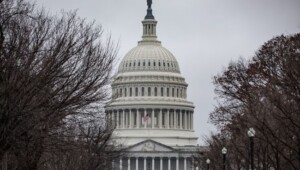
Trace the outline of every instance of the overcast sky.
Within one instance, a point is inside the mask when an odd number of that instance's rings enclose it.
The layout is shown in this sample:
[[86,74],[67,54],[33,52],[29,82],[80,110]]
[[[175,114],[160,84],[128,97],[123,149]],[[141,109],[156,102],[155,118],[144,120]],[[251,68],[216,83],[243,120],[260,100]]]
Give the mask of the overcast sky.
[[[283,34],[286,35],[300,32],[300,0],[153,0],[153,14],[158,22],[157,29],[158,40],[162,41],[162,45],[170,50],[178,60],[182,74],[189,85],[188,90],[188,99],[193,102],[195,106],[195,129],[199,139],[199,143],[203,144],[203,136],[207,135],[216,130],[208,121],[209,114],[213,109],[216,103],[214,91],[214,87],[212,83],[212,77],[220,72],[227,66],[230,61],[234,61],[241,57],[250,58],[263,43],[275,36]],[[43,6],[53,14],[59,13],[62,10],[67,11],[77,9],[80,16],[103,26],[105,33],[111,34],[115,42],[119,42],[120,48],[118,57],[121,60],[130,49],[136,46],[142,35],[142,27],[141,22],[146,14],[146,0],[35,0],[39,6]]]

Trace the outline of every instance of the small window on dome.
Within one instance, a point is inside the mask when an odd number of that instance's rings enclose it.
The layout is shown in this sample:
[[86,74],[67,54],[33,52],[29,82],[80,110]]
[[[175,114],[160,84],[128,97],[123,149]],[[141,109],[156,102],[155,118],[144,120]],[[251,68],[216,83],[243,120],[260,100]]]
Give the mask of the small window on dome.
[[140,66],[140,62],[138,62],[138,66]]
[[165,67],[165,62],[163,62],[163,66]]
[[124,88],[125,96],[126,98],[127,96],[127,88]]
[[167,63],[168,67],[170,67],[169,63]]
[[172,88],[172,97],[176,96],[175,95],[174,92],[175,94],[174,89],[175,88]]
[[135,67],[136,63],[134,62],[133,66]]
[[136,87],[135,92],[135,96],[138,96],[138,87]]
[[145,62],[143,62],[143,66],[145,66]]
[[157,96],[157,87],[155,87],[154,90],[154,95]]
[[130,62],[129,67],[131,67],[131,63]]
[[162,86],[161,91],[161,96],[164,96],[164,88]]
[[130,88],[130,96],[132,96],[132,88]]
[[151,64],[151,62],[148,62],[148,66],[152,65]]
[[179,97],[179,89],[177,87],[177,97]]
[[159,68],[161,65],[160,61],[158,64]]
[[167,97],[169,97],[169,88],[167,88]]
[[156,66],[156,62],[154,62],[153,64],[154,68]]

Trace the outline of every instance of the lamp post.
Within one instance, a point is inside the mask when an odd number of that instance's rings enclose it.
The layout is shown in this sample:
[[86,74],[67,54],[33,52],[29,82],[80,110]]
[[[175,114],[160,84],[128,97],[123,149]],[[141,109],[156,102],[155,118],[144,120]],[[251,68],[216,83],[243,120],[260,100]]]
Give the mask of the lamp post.
[[223,158],[223,170],[226,170],[226,158],[227,150],[224,146],[222,150]]
[[250,164],[249,162],[250,170],[254,170],[254,167],[253,154],[254,143],[253,139],[255,135],[255,132],[254,128],[249,128],[248,133],[248,135],[250,140],[249,151],[249,158]]
[[210,168],[210,160],[209,157],[206,161],[207,166],[207,170],[211,169]]

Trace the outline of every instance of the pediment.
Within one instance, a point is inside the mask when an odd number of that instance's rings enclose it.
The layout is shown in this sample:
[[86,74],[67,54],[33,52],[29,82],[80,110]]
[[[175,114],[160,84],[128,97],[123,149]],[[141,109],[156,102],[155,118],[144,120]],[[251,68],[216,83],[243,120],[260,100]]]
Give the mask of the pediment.
[[168,146],[152,140],[146,140],[144,141],[131,146],[127,149],[127,151],[134,152],[171,152],[175,150],[171,147]]

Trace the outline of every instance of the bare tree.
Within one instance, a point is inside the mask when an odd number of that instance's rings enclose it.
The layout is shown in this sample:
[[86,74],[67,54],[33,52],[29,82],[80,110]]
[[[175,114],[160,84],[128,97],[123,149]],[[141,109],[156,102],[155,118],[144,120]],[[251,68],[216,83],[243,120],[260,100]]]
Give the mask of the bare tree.
[[[0,161],[7,152],[15,158],[16,169],[37,169],[42,156],[56,148],[64,148],[59,146],[53,146],[55,140],[66,142],[70,133],[63,132],[71,124],[104,113],[101,109],[110,96],[108,89],[110,81],[112,68],[116,54],[116,49],[110,39],[102,40],[103,29],[93,23],[88,23],[78,17],[75,12],[64,13],[60,16],[49,16],[43,9],[39,10],[34,5],[23,0],[0,0],[0,135]],[[107,146],[111,131],[103,130],[103,125],[84,135],[84,131],[73,133],[76,137],[81,135],[86,136],[86,140],[81,140],[83,147],[88,142],[101,147]],[[75,139],[71,142],[81,142]]]
[[[216,86],[216,92],[219,98],[219,104],[210,116],[210,120],[219,127],[222,133],[229,134],[224,136],[225,144],[229,149],[234,151],[235,155],[231,155],[231,168],[235,169],[244,163],[234,162],[232,161],[245,159],[245,164],[239,168],[247,168],[248,160],[248,138],[246,134],[249,127],[254,127],[257,132],[255,139],[255,158],[255,164],[257,169],[268,169],[273,166],[276,170],[283,169],[299,169],[300,163],[300,145],[299,141],[300,129],[300,49],[300,34],[296,34],[289,36],[279,36],[272,39],[264,44],[250,61],[241,60],[231,63],[226,70],[214,78],[214,83]],[[211,143],[215,143],[217,139],[213,138]],[[213,148],[218,145],[212,145]]]

